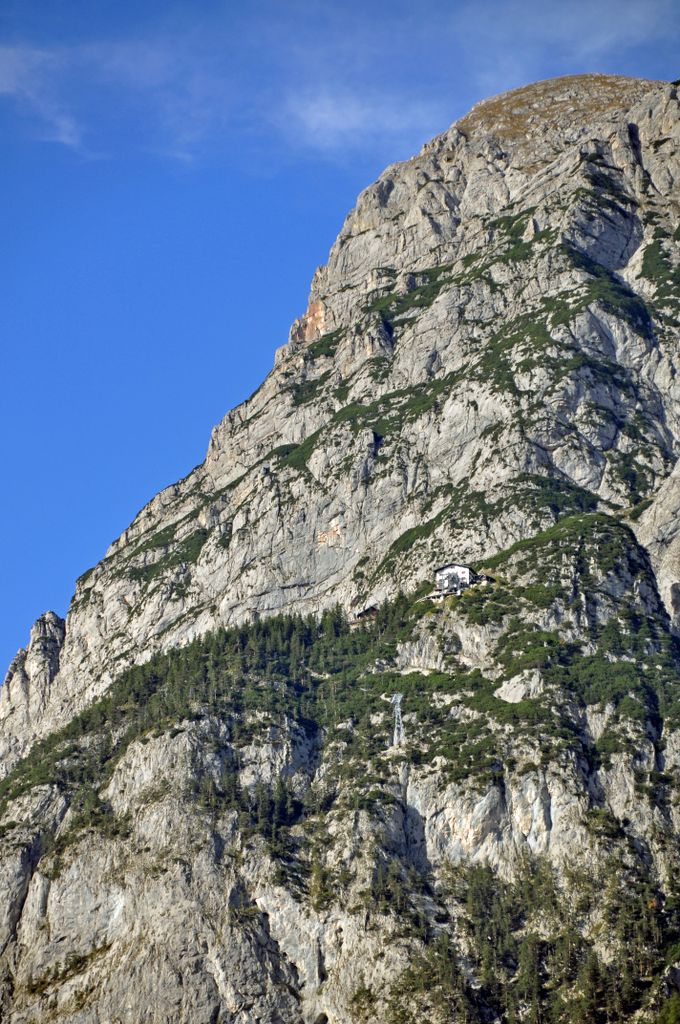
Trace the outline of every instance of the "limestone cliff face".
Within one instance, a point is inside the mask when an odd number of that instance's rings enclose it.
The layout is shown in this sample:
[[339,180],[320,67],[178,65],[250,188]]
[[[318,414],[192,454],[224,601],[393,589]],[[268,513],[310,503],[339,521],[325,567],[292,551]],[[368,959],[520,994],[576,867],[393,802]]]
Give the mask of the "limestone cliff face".
[[39,619],[32,628],[29,646],[17,654],[8,671],[3,685],[0,703],[0,726],[7,749],[10,762],[26,747],[35,731],[41,731],[46,710],[50,703],[52,683],[60,668],[60,654],[65,635],[65,622],[52,612],[48,612]]
[[[311,289],[310,301],[259,390],[215,427],[204,463],[153,499],[78,586],[65,623],[50,613],[39,620],[0,691],[0,771],[7,776],[0,829],[0,877],[8,895],[0,922],[3,1009],[9,1021],[133,1021],[149,1005],[155,1021],[401,1021],[408,1012],[439,1019],[503,1019],[508,1010],[479,957],[474,911],[460,899],[461,874],[488,865],[509,886],[536,860],[554,872],[553,904],[579,890],[574,931],[607,965],[626,947],[601,940],[624,901],[614,876],[601,874],[603,858],[621,856],[619,877],[658,909],[657,931],[671,937],[671,881],[678,867],[676,777],[680,764],[676,633],[680,628],[678,331],[680,327],[680,107],[675,87],[664,83],[595,75],[546,81],[485,101],[405,163],[392,166],[360,196]],[[285,669],[308,682],[290,695],[273,654],[252,662],[258,622],[282,612],[317,615],[339,603],[348,613],[424,588],[433,566],[450,559],[485,567],[494,582],[437,606],[418,600],[354,662],[366,632],[339,633],[342,670],[304,634]],[[460,951],[459,983],[435,1005],[411,1006],[407,973],[417,960],[425,977],[447,941]],[[608,1020],[652,1013],[667,985],[658,963],[630,994]],[[389,692],[403,685],[408,751],[390,748]],[[245,628],[237,662],[199,641],[219,626]],[[508,944],[534,930],[539,944],[553,942],[549,919],[512,917]],[[138,720],[139,681],[168,691],[154,719]],[[507,948],[494,969],[521,993],[524,975]],[[196,649],[213,668],[204,675],[187,661],[190,689],[172,660]],[[602,986],[596,1007],[573,1019],[600,1021],[607,996]],[[247,675],[238,703],[221,686]],[[655,941],[640,938],[639,973]],[[575,975],[565,1002],[588,989]],[[594,885],[610,895],[598,908]],[[512,1012],[528,1014],[528,994]]]
[[[668,649],[669,620],[657,593],[650,562],[626,525],[600,513],[573,515],[491,560],[494,581],[439,603],[400,601],[371,627],[349,631],[334,614],[319,626],[315,641],[298,619],[228,632],[119,677],[111,692],[18,767],[1,790],[0,879],[4,896],[0,930],[0,1006],[10,1022],[183,1021],[354,1022],[451,1017],[465,996],[469,1020],[505,1019],[511,1008],[501,979],[513,976],[529,940],[537,942],[545,973],[536,1007],[547,1009],[556,968],[550,961],[568,918],[573,950],[557,1001],[571,1020],[599,1020],[582,1015],[580,970],[587,946],[613,979],[633,972],[621,1009],[607,1008],[611,1020],[647,1020],[666,992],[661,965],[673,928],[678,856],[680,737],[677,665]],[[393,746],[390,693],[402,690],[406,743]],[[492,878],[506,898],[520,885],[520,910],[488,898]],[[651,915],[641,939],[619,923]],[[639,977],[638,958],[652,954],[652,977]],[[418,995],[419,979],[437,971],[428,995]],[[490,956],[498,973],[496,989],[484,977]],[[520,997],[512,1008],[528,1014],[533,999]],[[508,928],[501,950],[488,932]],[[457,961],[461,972],[443,983]]]
[[[46,705],[40,719],[25,713],[23,695],[6,687],[0,699],[0,714],[20,725],[1,730],[3,762],[105,690],[117,670],[220,625],[285,608],[301,610],[380,599],[427,574],[432,560],[454,552],[463,560],[494,552],[551,519],[547,507],[527,516],[527,502],[513,499],[519,476],[553,477],[621,508],[649,496],[675,465],[679,426],[674,318],[680,161],[678,100],[673,86],[601,75],[549,81],[485,102],[406,163],[393,166],[362,194],[313,284],[310,305],[260,390],[215,427],[205,463],[154,499],[78,585],[67,619],[58,680],[34,699]],[[422,523],[432,524],[427,543],[401,553],[390,573],[383,572],[392,545]],[[479,515],[479,494],[495,513]]]

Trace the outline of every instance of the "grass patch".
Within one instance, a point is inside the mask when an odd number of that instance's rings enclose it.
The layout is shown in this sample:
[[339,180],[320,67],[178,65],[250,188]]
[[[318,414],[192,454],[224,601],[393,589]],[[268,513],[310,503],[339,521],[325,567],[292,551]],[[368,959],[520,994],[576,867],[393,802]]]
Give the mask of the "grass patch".
[[[132,579],[147,583],[164,574],[169,570],[183,564],[196,564],[210,532],[204,528],[199,528],[179,542],[164,556],[157,561],[143,566],[128,568],[127,575]],[[146,548],[142,547],[136,553]]]
[[309,345],[305,351],[306,355],[312,360],[316,360],[320,358],[330,358],[335,355],[339,343],[346,332],[344,328],[339,328],[324,335]]

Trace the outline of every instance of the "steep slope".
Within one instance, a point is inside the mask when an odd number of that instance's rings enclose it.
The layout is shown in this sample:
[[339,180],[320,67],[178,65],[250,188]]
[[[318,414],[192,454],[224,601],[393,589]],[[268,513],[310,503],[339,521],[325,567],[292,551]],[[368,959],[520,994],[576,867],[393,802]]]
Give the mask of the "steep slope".
[[[153,500],[78,585],[66,622],[49,613],[38,622],[0,690],[0,876],[7,893],[0,929],[3,1012],[10,1022],[136,1020],[147,1005],[153,1021],[303,1021],[315,1024],[387,1020],[649,1020],[673,991],[679,940],[677,772],[680,766],[678,510],[680,237],[680,110],[674,85],[609,76],[581,76],[540,83],[483,102],[411,160],[391,167],[361,195],[312,286],[309,304],[260,389],[214,429],[205,463]],[[452,558],[482,567],[492,581],[437,604],[429,600],[433,565]],[[390,698],[402,691],[407,744],[393,746]],[[347,616],[375,604],[378,617],[356,629]]]
[[[8,1021],[328,1021],[485,1020],[623,1021],[662,1002],[671,987],[663,962],[674,963],[680,947],[679,856],[680,687],[674,647],[648,560],[625,524],[593,513],[571,517],[489,561],[495,581],[435,605],[424,597],[387,604],[370,626],[352,630],[339,609],[317,619],[277,618],[216,634],[122,674],[108,695],[31,753],[0,788],[0,874],[7,897],[0,935],[4,1012]],[[390,695],[401,691],[406,743],[393,746]]]
[[[413,159],[389,169],[360,196],[324,266],[315,275],[308,312],[294,327],[263,387],[215,428],[206,461],[181,482],[163,491],[142,511],[97,567],[78,581],[54,679],[54,659],[39,669],[39,654],[15,662],[0,700],[3,763],[10,763],[36,737],[59,725],[106,688],[119,668],[213,628],[272,611],[374,601],[427,574],[430,563],[452,551],[465,560],[502,547],[555,519],[545,478],[557,480],[567,503],[580,508],[584,489],[605,507],[633,505],[651,494],[675,463],[678,427],[675,357],[677,251],[678,103],[674,86],[599,75],[541,83],[482,104]],[[415,527],[428,543],[407,549]]]

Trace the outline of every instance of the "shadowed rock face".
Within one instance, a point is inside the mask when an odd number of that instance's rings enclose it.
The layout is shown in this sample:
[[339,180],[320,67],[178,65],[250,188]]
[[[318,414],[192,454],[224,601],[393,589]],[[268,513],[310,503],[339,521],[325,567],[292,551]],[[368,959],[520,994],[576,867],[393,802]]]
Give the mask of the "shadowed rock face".
[[[257,701],[215,711],[214,690],[188,697],[177,720],[121,741],[138,698],[124,697],[120,721],[105,710],[68,739],[103,752],[95,803],[36,769],[36,785],[4,807],[7,834],[0,876],[10,895],[0,926],[7,1020],[138,1021],[141,1006],[154,1006],[153,1021],[368,1021],[385,1019],[389,991],[446,920],[461,919],[450,865],[490,864],[502,879],[518,878],[526,857],[547,857],[562,887],[573,886],[572,868],[595,878],[607,850],[635,849],[646,884],[662,884],[675,869],[677,809],[672,789],[680,748],[673,704],[675,632],[680,628],[678,331],[680,327],[680,111],[675,87],[657,82],[591,74],[550,80],[487,99],[407,162],[392,166],[361,195],[312,285],[309,304],[260,389],[214,428],[204,463],[154,498],[77,587],[66,622],[47,612],[13,663],[0,693],[1,772],[104,695],[123,671],[213,631],[282,612],[319,613],[338,603],[352,612],[416,589],[447,559],[487,567],[494,583],[409,621],[356,677],[359,693],[384,671],[422,676],[426,702],[403,715],[407,738],[422,752],[416,760],[376,753],[358,721],[391,735],[387,694],[376,693],[341,726],[358,741],[335,738],[327,717],[337,692],[303,717],[294,701],[273,726]],[[252,801],[289,779],[306,854],[300,879],[292,879],[280,849],[243,838],[243,813],[194,799],[207,778],[218,788],[227,768]],[[401,934],[398,920],[367,909],[365,894],[375,889],[376,859],[403,866],[395,893],[411,869],[424,880],[407,913],[423,916],[425,933]],[[98,802],[116,822],[113,834],[87,830],[60,860],[59,843]],[[450,934],[468,960],[475,987],[474,943],[460,921]],[[328,878],[345,879],[339,904],[313,895]],[[594,911],[578,925],[587,939],[608,926]],[[331,779],[341,810],[323,817]],[[562,746],[541,747],[558,719]],[[489,767],[483,782],[470,777],[472,762]],[[326,679],[328,666],[315,664],[308,679]],[[489,993],[480,1013],[500,1012]],[[455,758],[476,742],[465,768]]]

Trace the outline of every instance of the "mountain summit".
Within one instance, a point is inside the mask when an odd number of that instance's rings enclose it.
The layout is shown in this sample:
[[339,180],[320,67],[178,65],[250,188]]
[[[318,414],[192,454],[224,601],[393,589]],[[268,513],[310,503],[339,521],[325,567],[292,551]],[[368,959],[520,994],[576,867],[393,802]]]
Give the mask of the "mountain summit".
[[680,1010],[679,774],[680,770],[680,404],[678,340],[680,327],[680,109],[675,84],[586,74],[549,80],[485,100],[410,160],[390,167],[358,197],[263,385],[214,429],[204,463],[149,502],[95,568],[79,579],[66,621],[49,612],[38,621],[0,689],[0,886],[0,1016],[8,1021],[365,1024],[380,1021],[651,1021]]

